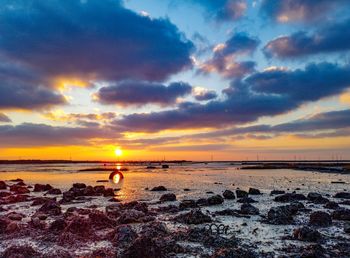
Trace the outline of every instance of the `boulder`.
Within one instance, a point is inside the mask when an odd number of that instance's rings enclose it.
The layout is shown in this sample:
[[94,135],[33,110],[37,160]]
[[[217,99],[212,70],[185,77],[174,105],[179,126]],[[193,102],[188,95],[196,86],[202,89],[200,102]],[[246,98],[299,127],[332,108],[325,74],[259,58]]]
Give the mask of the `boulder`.
[[145,213],[141,211],[133,209],[128,209],[123,211],[122,211],[118,219],[117,220],[118,224],[124,224],[137,223],[142,222],[141,218],[145,217]]
[[207,199],[208,203],[208,205],[218,205],[223,203],[224,201],[224,199],[219,195],[216,195],[212,196]]
[[204,198],[201,198],[197,200],[196,203],[197,206],[207,206],[208,204],[208,199]]
[[261,195],[261,193],[259,189],[253,188],[249,188],[248,194],[251,195]]
[[307,195],[307,199],[312,202],[316,204],[324,204],[330,201],[328,199],[323,197],[321,194],[313,192],[311,192]]
[[213,222],[210,216],[203,214],[201,210],[193,210],[188,213],[182,214],[181,214],[176,217],[175,216],[175,221],[186,224],[200,224]]
[[233,192],[229,190],[225,190],[223,193],[223,197],[226,199],[235,199],[235,195],[234,192]]
[[349,199],[350,199],[350,192],[338,192],[340,193],[336,193],[334,196],[334,198]]
[[167,188],[163,186],[156,186],[158,187],[154,187],[150,190],[153,191],[167,191]]
[[270,193],[270,195],[278,195],[285,194],[285,191],[281,190],[272,190]]
[[327,202],[324,206],[324,208],[331,209],[338,209],[339,207],[338,203],[331,201]]
[[168,193],[166,194],[165,194],[160,197],[160,201],[163,202],[169,202],[176,201],[176,195],[172,193]]
[[249,196],[247,195],[249,194],[245,191],[238,189],[237,188],[236,193],[237,198],[241,198]]
[[137,238],[137,234],[132,228],[130,225],[120,225],[116,228],[115,233],[115,235],[113,241],[118,247],[122,246],[126,246],[128,245]]
[[56,216],[62,214],[60,204],[53,200],[49,200],[49,201],[45,203],[40,207],[38,211],[49,215]]
[[30,192],[28,188],[23,186],[13,185],[11,186],[10,187],[10,191],[15,192],[17,194],[25,194]]
[[115,196],[115,193],[113,189],[111,188],[106,188],[103,193],[103,196],[106,197],[110,197]]
[[282,206],[272,207],[268,212],[267,218],[269,223],[279,225],[286,225],[291,224],[295,221],[293,216],[297,213],[299,209],[297,205],[285,205],[287,206]]
[[297,240],[311,242],[315,242],[319,241],[322,237],[320,233],[316,230],[306,226],[303,226],[303,227],[295,229],[294,228],[293,234],[293,238]]
[[7,186],[5,182],[4,181],[0,181],[0,190],[4,190],[7,189]]
[[94,228],[101,229],[110,227],[114,227],[116,225],[115,221],[106,216],[107,215],[102,212],[97,210],[93,210],[95,211],[91,211],[88,215],[92,225]]
[[86,188],[86,184],[82,183],[74,183],[73,186],[73,188],[76,188],[81,189]]
[[53,188],[49,190],[48,189],[47,194],[54,195],[58,195],[62,194],[62,191],[60,189],[56,188]]
[[350,223],[346,223],[345,225],[344,223],[344,232],[350,234]]
[[94,189],[97,194],[103,194],[105,190],[105,186],[101,185],[97,185],[99,186],[94,186]]
[[350,221],[350,210],[345,208],[339,208],[335,210],[332,214],[332,218],[336,220],[341,220]]
[[192,200],[183,200],[182,202],[181,200],[179,207],[181,210],[190,208],[194,208],[197,207],[196,201]]
[[32,191],[37,192],[42,192],[50,190],[53,188],[51,185],[47,184],[46,185],[42,184],[35,184],[34,186],[34,190]]
[[285,194],[279,195],[274,198],[274,201],[279,202],[290,202],[304,200],[308,199],[302,194],[292,193],[287,193]]
[[245,203],[241,205],[240,212],[241,214],[250,215],[258,215],[259,213],[259,209],[252,205],[248,203]]
[[332,224],[332,220],[331,215],[325,212],[321,211],[317,211],[310,214],[309,224],[312,225],[316,226],[325,227],[329,226]]

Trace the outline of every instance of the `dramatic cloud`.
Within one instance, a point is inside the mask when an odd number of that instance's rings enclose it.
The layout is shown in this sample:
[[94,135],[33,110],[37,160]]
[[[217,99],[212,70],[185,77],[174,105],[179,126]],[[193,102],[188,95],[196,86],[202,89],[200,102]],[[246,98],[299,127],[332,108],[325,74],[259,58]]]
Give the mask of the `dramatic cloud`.
[[213,50],[213,57],[200,66],[200,72],[205,73],[216,72],[222,75],[227,78],[241,77],[247,74],[252,73],[255,69],[255,62],[249,61],[237,62],[236,59],[240,56],[249,54],[253,53],[256,49],[260,42],[258,39],[252,37],[245,33],[236,33],[228,40],[223,44],[218,44]]
[[9,117],[2,113],[0,113],[0,123],[6,123],[11,122],[11,119]]
[[95,98],[101,103],[106,104],[115,104],[123,106],[127,106],[132,105],[141,106],[147,104],[157,104],[162,106],[171,105],[176,103],[177,98],[185,96],[191,93],[192,88],[189,84],[182,82],[177,82],[171,83],[167,86],[159,83],[155,83],[143,81],[133,81],[129,80],[120,82],[114,85],[103,87],[95,94]]
[[349,4],[347,0],[287,0],[263,0],[261,4],[261,10],[263,14],[277,21],[282,23],[299,21],[308,22],[318,20],[325,17],[326,13],[334,10],[337,6]]
[[193,93],[196,100],[200,101],[204,101],[211,100],[217,98],[217,93],[214,91],[208,90],[204,88],[199,87],[195,87],[193,90]]
[[264,51],[267,56],[274,56],[280,58],[290,58],[308,55],[312,54],[327,53],[331,52],[349,50],[350,48],[350,19],[345,20],[345,21],[327,26],[312,33],[308,33],[303,31],[297,32],[289,36],[280,37],[271,41],[264,47]]
[[228,97],[222,101],[217,100],[211,101],[206,104],[188,103],[184,103],[177,109],[158,112],[153,112],[145,114],[133,114],[124,116],[121,120],[116,120],[115,125],[123,127],[127,130],[140,131],[158,131],[168,129],[178,129],[201,128],[209,127],[216,128],[233,124],[240,124],[255,121],[259,118],[265,116],[272,116],[284,113],[295,109],[306,103],[342,93],[350,86],[350,66],[343,67],[328,63],[321,63],[319,64],[310,64],[303,70],[298,69],[293,71],[283,70],[268,70],[254,74],[243,80],[239,80],[233,81],[230,87],[224,90],[224,94]]
[[178,72],[191,65],[190,54],[194,45],[186,39],[168,19],[153,19],[124,8],[119,0],[90,0],[86,1],[74,0],[68,1],[50,0],[46,1],[24,0],[13,1],[5,0],[0,10],[0,53],[15,61],[22,62],[51,76],[68,76],[106,80],[116,80],[129,78],[151,80],[162,80],[174,73]]
[[44,117],[53,121],[66,122],[70,124],[75,124],[88,127],[97,126],[98,126],[102,123],[107,123],[113,119],[117,117],[116,113],[111,112],[107,112],[98,114],[93,113],[85,114],[75,113],[71,113],[67,114],[62,111],[58,110],[59,111],[44,113]]
[[23,123],[23,124],[14,126],[6,125],[0,126],[0,137],[1,147],[12,147],[16,146],[20,147],[31,146],[49,146],[72,145],[78,145],[89,144],[90,140],[101,137],[108,138],[120,137],[118,134],[103,128],[97,127],[58,127],[42,124]]

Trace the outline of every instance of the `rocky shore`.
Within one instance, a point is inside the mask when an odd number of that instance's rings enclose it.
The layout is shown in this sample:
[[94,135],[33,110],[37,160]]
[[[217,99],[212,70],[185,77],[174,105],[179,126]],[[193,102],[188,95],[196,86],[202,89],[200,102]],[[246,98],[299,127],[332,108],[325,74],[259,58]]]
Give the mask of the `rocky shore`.
[[[350,192],[345,191],[324,195],[315,192],[301,193],[296,190],[286,192],[282,189],[275,189],[269,192],[263,192],[256,188],[242,189],[224,189],[219,193],[203,193],[203,199],[180,199],[165,186],[157,186],[143,190],[157,193],[159,199],[146,202],[141,201],[123,202],[118,201],[118,190],[99,185],[95,186],[88,186],[82,183],[76,183],[66,192],[47,184],[27,185],[21,178],[7,181],[0,181],[0,257],[173,257],[333,257],[350,257]],[[183,189],[187,192],[192,189]]]

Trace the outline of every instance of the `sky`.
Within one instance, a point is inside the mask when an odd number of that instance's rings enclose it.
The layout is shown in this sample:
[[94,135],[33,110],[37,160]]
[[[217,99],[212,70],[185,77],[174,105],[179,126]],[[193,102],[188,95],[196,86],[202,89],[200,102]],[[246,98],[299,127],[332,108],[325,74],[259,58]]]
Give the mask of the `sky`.
[[[0,159],[149,160],[177,159],[194,160],[255,160],[350,159],[350,2],[345,0],[105,0],[3,0],[0,9]],[[115,149],[122,149],[123,156],[116,158]]]

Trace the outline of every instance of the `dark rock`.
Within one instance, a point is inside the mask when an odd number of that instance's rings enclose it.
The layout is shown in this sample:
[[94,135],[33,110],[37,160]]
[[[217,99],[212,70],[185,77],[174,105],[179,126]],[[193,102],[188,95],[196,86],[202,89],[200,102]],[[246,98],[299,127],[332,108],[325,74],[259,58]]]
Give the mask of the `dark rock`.
[[94,235],[93,232],[90,220],[85,218],[81,216],[73,216],[70,221],[68,221],[67,225],[65,228],[63,233],[71,233],[85,238],[89,238]]
[[242,247],[236,247],[234,248],[222,248],[215,251],[215,252],[211,258],[233,258],[237,257],[252,258],[256,258],[259,256],[253,251],[249,250]]
[[105,190],[105,186],[101,185],[97,186],[94,186],[94,191],[98,194],[103,194]]
[[311,192],[307,195],[307,199],[312,202],[316,204],[324,204],[330,201],[328,199],[323,197],[321,194],[313,192]]
[[307,198],[302,194],[291,193],[287,193],[285,194],[276,196],[274,200],[277,202],[291,202],[295,201],[306,200]]
[[244,197],[239,199],[238,198],[237,202],[242,203],[255,203],[258,202],[253,199],[249,197]]
[[74,188],[82,189],[87,187],[86,186],[84,183],[74,183],[73,185],[73,189]]
[[201,198],[197,200],[196,203],[197,206],[207,206],[208,204],[208,200],[205,198]]
[[293,216],[297,213],[299,209],[297,205],[288,205],[284,206],[281,206],[273,207],[269,210],[268,215],[268,222],[272,224],[281,225],[286,225],[291,224],[295,221],[294,220]]
[[312,225],[316,226],[325,227],[329,226],[332,224],[332,220],[331,215],[325,212],[319,211],[317,211],[312,213],[311,212],[310,217],[309,224]]
[[162,206],[157,208],[157,211],[163,213],[176,213],[180,212],[181,209],[177,206],[173,205],[170,205],[166,206]]
[[54,195],[58,195],[62,194],[62,191],[61,190],[57,188],[54,188],[49,190],[48,189],[47,194]]
[[187,188],[182,189],[187,192],[187,191],[191,191],[189,190],[191,189]]
[[70,191],[65,191],[67,192],[63,192],[63,195],[61,201],[60,199],[60,203],[68,203],[72,202],[75,198],[75,196],[74,192]]
[[167,235],[169,233],[167,228],[165,224],[161,222],[152,222],[150,223],[144,224],[141,229],[140,234],[144,236],[153,238],[154,237],[158,237],[162,236],[163,237]]
[[145,217],[145,213],[144,212],[133,209],[130,209],[122,211],[117,221],[119,225],[120,224],[125,224],[142,222],[142,218]]
[[176,217],[175,216],[175,221],[186,224],[199,224],[208,223],[212,221],[211,217],[202,213],[201,210],[193,210],[188,213],[182,214],[181,214]]
[[115,221],[106,216],[103,212],[96,210],[93,211],[88,214],[90,215],[88,215],[92,225],[94,228],[101,229],[109,227],[112,227],[116,225]]
[[346,223],[345,225],[344,223],[344,232],[350,234],[350,223]]
[[63,231],[66,227],[67,226],[66,222],[63,218],[59,218],[55,220],[50,224],[49,229],[49,231],[53,233],[59,233]]
[[122,246],[126,246],[128,245],[137,238],[137,234],[132,228],[130,225],[120,225],[116,228],[115,235],[113,241],[118,247]]
[[182,202],[181,200],[179,207],[181,210],[191,208],[196,208],[197,206],[196,201],[192,200],[183,200]]
[[248,197],[248,193],[245,191],[238,189],[237,188],[236,193],[237,198],[239,198]]
[[113,189],[111,188],[106,188],[104,191],[103,196],[106,197],[110,197],[115,196],[115,193]]
[[9,247],[2,253],[1,258],[21,258],[38,257],[42,257],[42,255],[31,247],[32,246],[27,245],[21,246],[14,245]]
[[332,218],[336,220],[341,220],[350,221],[350,210],[345,208],[339,208],[335,210],[332,214]]
[[14,182],[20,182],[25,180],[18,178],[16,179],[12,179],[9,181]]
[[16,212],[10,212],[10,213],[6,215],[8,219],[9,218],[11,220],[16,221],[20,221],[27,216],[24,215]]
[[94,196],[98,195],[95,190],[94,187],[90,186],[86,186],[88,187],[84,188],[84,193],[83,191],[84,196]]
[[314,244],[316,245],[312,245],[304,247],[303,247],[299,256],[301,258],[325,258],[330,256],[325,254],[327,254],[327,251],[319,244]]
[[334,198],[349,199],[350,199],[350,192],[338,192],[340,193],[336,193],[334,196]]
[[346,200],[341,202],[339,203],[345,205],[350,205],[350,200]]
[[16,195],[10,195],[4,198],[0,199],[0,205],[5,204],[9,204],[21,202],[25,202],[29,201],[29,195],[18,194]]
[[25,187],[23,186],[13,185],[11,186],[10,187],[10,191],[15,192],[17,194],[25,194],[30,192],[29,189],[28,189]]
[[223,193],[223,197],[226,199],[235,199],[235,195],[234,192],[233,192],[229,190],[225,190]]
[[152,187],[151,191],[168,191],[166,190],[168,189],[163,186],[158,186],[153,188]]
[[224,199],[219,195],[216,195],[212,196],[207,199],[208,203],[208,205],[218,205],[223,203],[224,201]]
[[261,195],[261,193],[259,189],[253,188],[249,188],[248,194],[251,195]]
[[248,203],[245,203],[241,205],[240,212],[241,214],[252,215],[258,215],[259,213],[259,209]]
[[0,181],[0,190],[4,190],[7,189],[7,186],[5,182],[4,181]]
[[339,208],[339,207],[338,203],[331,201],[327,202],[324,206],[324,208],[331,209],[335,209]]
[[46,185],[42,184],[35,184],[34,186],[34,190],[32,191],[37,192],[41,192],[51,190],[53,187],[51,185],[47,184]]
[[49,215],[56,216],[62,214],[60,205],[56,201],[50,200],[49,201],[45,203],[40,207],[38,211],[42,212]]
[[285,191],[281,190],[272,190],[270,193],[270,195],[278,195],[285,194]]
[[12,194],[10,192],[6,191],[0,191],[0,198],[9,196]]
[[160,197],[160,201],[163,202],[167,202],[176,201],[176,195],[172,193],[168,193],[166,194],[165,194]]
[[308,227],[305,226],[300,228],[294,229],[293,234],[293,238],[298,240],[310,242],[316,242],[320,240],[322,236],[321,235],[318,231],[309,227]]

